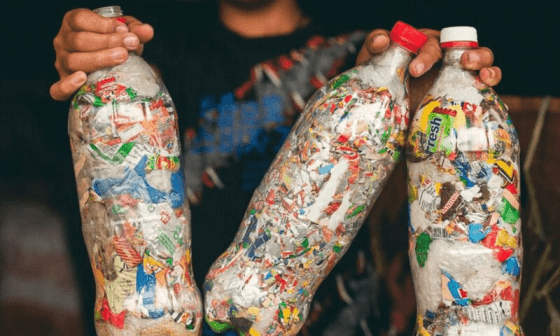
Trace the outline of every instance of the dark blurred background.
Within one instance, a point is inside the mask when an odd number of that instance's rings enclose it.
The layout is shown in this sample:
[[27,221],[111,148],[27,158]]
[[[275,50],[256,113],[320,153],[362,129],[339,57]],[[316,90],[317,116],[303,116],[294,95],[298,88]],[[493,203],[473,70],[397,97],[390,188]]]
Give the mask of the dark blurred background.
[[[0,73],[0,241],[0,325],[7,335],[87,335],[82,311],[89,308],[85,291],[94,292],[90,282],[91,272],[84,252],[67,131],[68,102],[53,102],[49,96],[49,86],[59,78],[54,68],[55,55],[52,44],[65,12],[78,7],[92,8],[120,4],[124,12],[152,25],[160,45],[172,47],[176,36],[195,49],[198,42],[204,39],[206,30],[215,19],[216,7],[214,1],[170,0],[66,1],[36,2],[13,1],[3,5],[1,25],[4,66]],[[433,0],[417,1],[301,0],[301,4],[307,14],[324,25],[326,35],[358,29],[390,28],[396,20],[402,20],[416,27],[439,29],[452,25],[469,25],[477,28],[480,44],[493,50],[496,64],[503,70],[503,80],[495,89],[500,95],[512,97],[512,117],[519,132],[524,150],[528,147],[541,99],[546,96],[560,97],[558,50],[560,32],[556,8],[544,1],[467,1]],[[524,219],[533,229],[525,235],[524,293],[531,298],[524,324],[528,335],[560,335],[560,322],[553,320],[554,309],[560,308],[559,291],[555,286],[560,252],[557,219],[560,188],[558,172],[560,115],[558,98],[554,98],[533,166],[537,198],[524,200]],[[374,210],[371,239],[380,246],[372,252],[377,256],[381,275],[388,276],[396,263],[407,269],[407,260],[401,256],[406,250],[406,224],[397,222],[406,218],[397,202],[381,202]],[[540,206],[537,211],[544,228],[535,228],[535,219],[528,219],[536,201]],[[396,305],[394,296],[387,294],[386,308]],[[536,293],[549,282],[550,295]],[[397,281],[407,280],[406,272]],[[386,292],[390,292],[391,284],[386,284]]]

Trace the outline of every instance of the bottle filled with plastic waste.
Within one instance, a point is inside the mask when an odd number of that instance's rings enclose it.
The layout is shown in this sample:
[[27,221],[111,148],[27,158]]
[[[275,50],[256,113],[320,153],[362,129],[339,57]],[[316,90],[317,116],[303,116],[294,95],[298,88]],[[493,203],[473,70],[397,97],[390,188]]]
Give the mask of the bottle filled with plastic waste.
[[211,328],[218,332],[233,328],[242,335],[296,335],[303,325],[309,311],[311,301],[318,287],[349,247],[396,163],[404,146],[409,114],[407,87],[407,68],[415,54],[427,40],[426,35],[399,21],[392,30],[390,35],[392,42],[385,52],[329,81],[311,97],[253,196],[232,244],[215,262],[207,275],[204,287],[206,319]]
[[[185,197],[176,111],[171,98],[163,83],[150,66],[137,54],[131,51],[124,64],[90,73],[86,82],[72,99],[69,116],[69,131],[82,223],[82,229],[96,283],[96,298],[94,312],[97,335],[199,335],[201,331],[202,313],[202,299],[193,279],[191,259],[190,213]],[[119,6],[95,9],[100,16],[124,20]]]
[[493,89],[482,83],[476,72],[464,69],[461,64],[463,52],[478,47],[477,32],[473,27],[451,27],[441,30],[440,44],[444,52],[442,68],[415,115],[410,128],[406,151],[409,180],[409,253],[417,300],[417,318],[416,335],[481,335],[490,336],[523,335],[518,319],[522,250],[521,243],[519,141],[506,107]]

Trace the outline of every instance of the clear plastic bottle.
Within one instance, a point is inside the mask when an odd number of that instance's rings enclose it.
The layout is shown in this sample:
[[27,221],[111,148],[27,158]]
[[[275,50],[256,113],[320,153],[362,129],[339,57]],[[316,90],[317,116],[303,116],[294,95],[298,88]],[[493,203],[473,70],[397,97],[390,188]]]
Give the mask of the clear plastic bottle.
[[418,309],[416,335],[479,335],[489,336],[522,335],[518,315],[522,248],[521,244],[519,142],[505,105],[491,88],[482,83],[476,72],[463,69],[460,59],[466,50],[478,47],[476,30],[472,27],[451,27],[441,30],[441,46],[444,51],[443,64],[439,74],[413,118],[407,143],[407,164],[409,177],[410,245],[409,254],[415,287]]
[[391,44],[387,51],[331,80],[312,96],[253,196],[241,225],[233,242],[211,267],[205,283],[205,315],[209,326],[218,332],[234,327],[240,334],[261,335],[296,335],[305,321],[315,291],[349,247],[396,163],[404,145],[409,113],[406,75],[409,64],[418,50],[427,40],[427,36],[399,21],[391,32]]
[[[162,81],[148,64],[137,54],[130,52],[127,61],[121,65],[90,73],[86,82],[73,98],[69,115],[69,130],[82,222],[82,229],[96,282],[95,324],[98,335],[197,335],[201,334],[202,300],[193,278],[191,259],[190,214],[188,204],[185,198],[177,120],[174,104]],[[119,6],[96,9],[98,15],[124,20]]]

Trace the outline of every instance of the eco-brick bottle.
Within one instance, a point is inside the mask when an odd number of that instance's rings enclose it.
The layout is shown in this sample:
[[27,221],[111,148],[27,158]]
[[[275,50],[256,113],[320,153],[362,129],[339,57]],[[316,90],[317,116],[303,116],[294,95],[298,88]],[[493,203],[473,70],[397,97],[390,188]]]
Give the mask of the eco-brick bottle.
[[318,287],[349,247],[399,158],[405,142],[409,111],[406,75],[408,66],[415,54],[427,40],[427,36],[399,21],[390,34],[392,42],[387,51],[331,80],[312,96],[253,196],[239,230],[232,244],[215,262],[207,275],[204,288],[206,320],[213,330],[222,331],[234,327],[240,334],[259,335],[296,335],[306,319],[312,298]]
[[[127,61],[121,65],[90,73],[86,82],[72,100],[69,117],[69,132],[79,199],[83,232],[96,282],[95,323],[98,335],[200,335],[202,322],[202,300],[193,278],[191,262],[190,213],[185,197],[176,112],[172,100],[162,81],[145,61],[137,54],[130,52]],[[99,15],[125,21],[119,6],[96,9]]]
[[522,335],[518,316],[522,247],[521,243],[519,142],[505,105],[491,88],[482,83],[476,72],[464,69],[461,64],[462,53],[478,46],[476,29],[469,27],[451,27],[441,30],[441,47],[444,51],[442,69],[414,116],[409,132],[406,155],[409,178],[409,253],[417,301],[417,320],[416,335],[482,335],[489,336]]

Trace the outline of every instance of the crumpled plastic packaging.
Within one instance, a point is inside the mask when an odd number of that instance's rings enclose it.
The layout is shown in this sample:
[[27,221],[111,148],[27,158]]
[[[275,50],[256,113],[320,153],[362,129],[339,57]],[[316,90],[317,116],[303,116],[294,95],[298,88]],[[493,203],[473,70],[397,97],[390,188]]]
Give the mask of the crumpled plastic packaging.
[[201,296],[194,282],[191,263],[190,211],[185,197],[176,114],[172,100],[162,82],[148,64],[140,57],[132,53],[124,64],[92,73],[72,101],[69,118],[69,130],[82,222],[82,228],[96,283],[95,323],[98,335],[197,335],[201,334],[202,312]]
[[422,103],[412,122],[407,143],[407,162],[409,174],[409,208],[410,212],[409,235],[410,243],[409,253],[416,293],[418,313],[416,335],[483,335],[487,336],[522,335],[517,313],[519,302],[522,250],[521,242],[520,199],[519,141],[505,105],[491,88],[483,84],[475,73],[464,70],[460,64],[460,58],[465,49],[448,49],[444,56],[444,64],[438,77]]
[[312,298],[317,288],[348,248],[399,158],[405,139],[405,132],[408,122],[408,98],[406,91],[405,74],[413,54],[393,45],[387,52],[365,64],[348,71],[330,81],[312,96],[253,196],[239,230],[232,244],[215,262],[207,275],[204,287],[206,320],[213,330],[222,331],[232,327],[242,334],[257,335],[295,335],[301,328],[307,316]]

